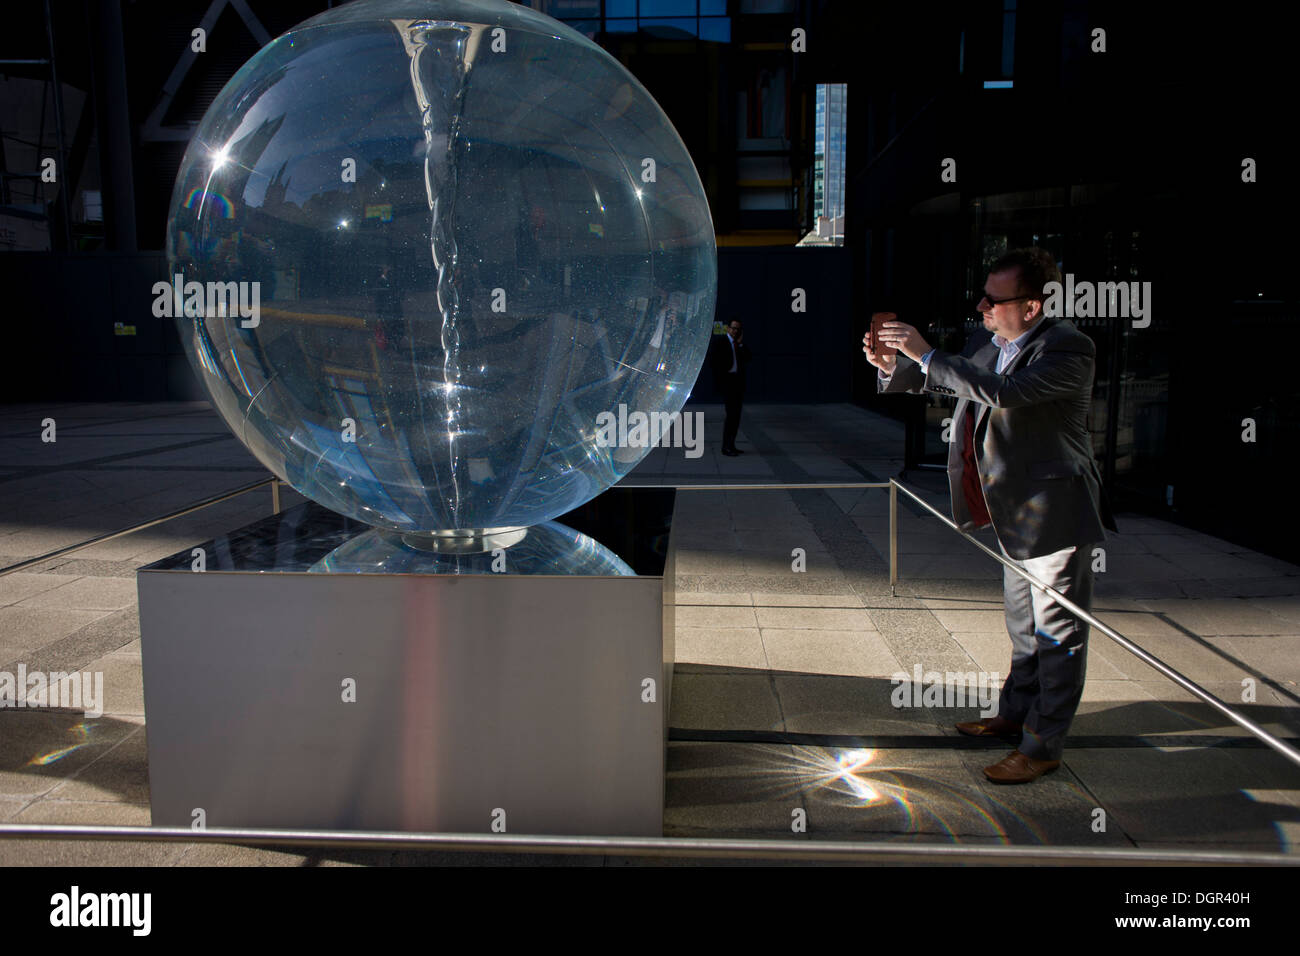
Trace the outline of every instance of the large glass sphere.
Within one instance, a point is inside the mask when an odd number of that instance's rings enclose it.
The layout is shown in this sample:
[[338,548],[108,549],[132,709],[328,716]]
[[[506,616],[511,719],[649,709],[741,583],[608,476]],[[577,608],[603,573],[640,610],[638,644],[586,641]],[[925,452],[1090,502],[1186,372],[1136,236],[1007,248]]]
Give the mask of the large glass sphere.
[[270,470],[319,504],[376,526],[413,533],[528,526],[554,518],[599,494],[634,467],[648,447],[609,447],[608,412],[679,412],[702,366],[711,330],[716,286],[716,254],[709,210],[693,161],[662,110],[623,67],[591,41],[549,17],[504,0],[362,0],[314,17],[266,46],[235,75],[209,109],[187,150],[175,189],[167,239],[173,289],[162,297],[210,399],[233,431]]

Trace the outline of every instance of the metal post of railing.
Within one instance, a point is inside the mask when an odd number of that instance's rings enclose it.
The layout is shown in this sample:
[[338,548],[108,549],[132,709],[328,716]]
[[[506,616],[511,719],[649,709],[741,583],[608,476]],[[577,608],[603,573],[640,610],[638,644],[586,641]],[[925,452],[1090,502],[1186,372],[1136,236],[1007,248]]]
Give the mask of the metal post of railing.
[[1078,617],[1163,674],[1226,717],[1246,730],[1300,767],[1300,752],[1238,713],[1197,684],[1112,629],[1057,591],[964,532],[952,521],[911,490],[891,479],[891,485],[896,485],[941,521],[1005,567],[1009,568]]
[[889,485],[889,516],[890,520],[889,547],[890,579],[891,597],[896,597],[897,573],[897,488],[892,479]]
[[281,512],[280,487],[280,482],[278,478],[272,478],[271,482],[272,504],[272,514],[278,514]]

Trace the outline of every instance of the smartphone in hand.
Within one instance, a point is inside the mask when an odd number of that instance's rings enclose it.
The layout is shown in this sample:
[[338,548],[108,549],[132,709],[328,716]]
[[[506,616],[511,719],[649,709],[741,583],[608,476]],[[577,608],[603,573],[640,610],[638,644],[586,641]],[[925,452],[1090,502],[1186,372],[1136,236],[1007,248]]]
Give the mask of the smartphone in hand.
[[897,354],[897,350],[894,346],[883,345],[879,340],[879,334],[885,322],[897,320],[897,314],[890,312],[878,312],[871,315],[870,339],[869,344],[872,351],[879,356],[891,356]]

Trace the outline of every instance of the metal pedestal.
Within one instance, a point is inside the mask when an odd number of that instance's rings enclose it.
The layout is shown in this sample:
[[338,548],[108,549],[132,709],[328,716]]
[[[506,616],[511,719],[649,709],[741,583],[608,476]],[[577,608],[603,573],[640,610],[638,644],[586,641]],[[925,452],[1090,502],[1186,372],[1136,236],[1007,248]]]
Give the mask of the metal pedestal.
[[[186,827],[201,816],[207,826],[661,836],[666,732],[673,662],[671,489],[613,489],[589,505],[639,556],[632,576],[476,574],[310,573],[303,569],[361,528],[310,503],[204,546],[202,572],[190,551],[142,569],[138,578],[153,824]],[[578,511],[558,520],[578,527]]]

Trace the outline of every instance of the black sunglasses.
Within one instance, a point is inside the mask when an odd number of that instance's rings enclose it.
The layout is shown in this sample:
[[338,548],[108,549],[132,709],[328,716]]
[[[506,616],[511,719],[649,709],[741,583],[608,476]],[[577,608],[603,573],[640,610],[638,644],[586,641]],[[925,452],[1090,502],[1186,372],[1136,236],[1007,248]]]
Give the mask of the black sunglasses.
[[1037,298],[1041,298],[1041,296],[1030,294],[1016,296],[999,299],[995,299],[982,289],[980,295],[973,300],[973,305],[977,307],[982,302],[987,300],[992,307],[1003,303],[1025,299]]

